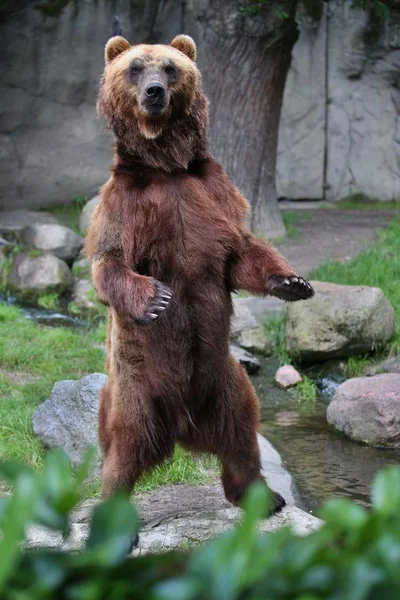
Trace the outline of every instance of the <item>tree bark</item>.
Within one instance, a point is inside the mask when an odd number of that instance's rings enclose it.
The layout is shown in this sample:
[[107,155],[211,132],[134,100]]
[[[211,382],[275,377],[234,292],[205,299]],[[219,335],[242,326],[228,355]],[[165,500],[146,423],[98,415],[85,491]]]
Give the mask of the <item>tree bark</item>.
[[[240,13],[241,2],[237,0],[189,0],[190,11],[196,23],[200,67],[203,75],[204,87],[210,101],[210,147],[216,158],[223,165],[234,182],[252,205],[249,223],[253,231],[262,237],[277,238],[285,234],[285,229],[277,202],[275,184],[275,172],[279,119],[286,76],[290,65],[291,51],[298,35],[295,17],[296,0],[271,0],[254,15],[245,16]],[[288,18],[281,20],[277,17],[277,9],[286,11]]]

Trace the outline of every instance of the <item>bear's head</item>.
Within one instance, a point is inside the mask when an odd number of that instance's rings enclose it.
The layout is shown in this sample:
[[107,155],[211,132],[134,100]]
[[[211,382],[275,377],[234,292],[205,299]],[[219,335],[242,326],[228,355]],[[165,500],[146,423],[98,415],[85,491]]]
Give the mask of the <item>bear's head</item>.
[[[196,48],[194,41],[188,35],[179,35],[168,45],[149,45],[141,44],[132,46],[121,35],[111,38],[105,48],[105,68],[102,80],[97,111],[107,119],[109,127],[114,131],[118,143],[126,151],[133,153],[146,162],[146,156],[150,150],[154,155],[164,146],[168,144],[174,144],[174,154],[179,153],[182,142],[185,147],[181,149],[196,154],[195,141],[202,146],[206,143],[208,119],[208,106],[202,91],[200,74],[195,64]],[[194,157],[182,156],[175,166],[185,166]],[[166,165],[168,171],[175,165]]]

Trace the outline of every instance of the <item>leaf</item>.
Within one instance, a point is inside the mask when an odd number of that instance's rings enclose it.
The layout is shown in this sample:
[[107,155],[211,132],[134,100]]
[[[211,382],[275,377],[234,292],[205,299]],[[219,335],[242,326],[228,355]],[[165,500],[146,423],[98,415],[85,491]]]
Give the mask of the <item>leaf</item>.
[[400,468],[395,466],[390,466],[379,472],[374,481],[372,487],[371,496],[373,507],[382,514],[387,515],[397,512],[400,508]]
[[18,478],[14,483],[15,488],[13,497],[7,507],[5,518],[3,519],[0,543],[0,591],[5,587],[7,580],[12,573],[15,564],[18,558],[20,543],[23,541],[26,528],[31,521],[35,510],[38,493],[38,485],[33,472],[27,469],[20,470]]
[[152,600],[189,600],[192,598],[196,598],[199,590],[199,586],[197,582],[186,577],[187,578],[173,579],[159,584],[155,587]]
[[130,548],[138,530],[138,517],[137,512],[126,493],[120,492],[113,497],[97,506],[93,513],[91,524],[90,533],[86,545],[87,549],[97,552],[101,563],[111,565],[116,564],[125,558]]
[[10,459],[5,461],[0,461],[0,478],[5,479],[12,483],[15,483],[19,476],[30,471],[28,467],[19,461],[14,459]]
[[352,501],[346,498],[333,498],[333,499],[326,501],[319,513],[322,519],[328,523],[343,529],[359,529],[365,524],[369,517],[366,509],[356,504]]

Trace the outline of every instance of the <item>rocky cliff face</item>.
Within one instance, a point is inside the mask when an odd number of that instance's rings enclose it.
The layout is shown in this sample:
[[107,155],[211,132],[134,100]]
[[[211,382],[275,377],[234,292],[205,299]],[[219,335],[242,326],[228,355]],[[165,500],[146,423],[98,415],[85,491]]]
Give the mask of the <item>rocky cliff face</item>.
[[[6,14],[0,13],[0,99],[0,208],[40,207],[67,202],[75,195],[92,196],[107,178],[112,157],[112,139],[97,116],[95,106],[100,75],[103,69],[104,45],[112,34],[113,18],[113,3],[107,0],[90,0],[47,2],[40,0],[32,0],[28,7],[14,12],[10,7]],[[124,35],[132,41],[170,40],[181,31],[181,3],[163,3],[155,10],[151,1],[131,0],[120,4]]]
[[[103,48],[112,31],[113,3],[108,0],[60,0],[50,3],[45,0],[32,0],[26,9],[19,0],[5,0],[0,11],[0,208],[41,207],[69,202],[74,195],[92,196],[107,178],[112,155],[112,139],[96,115],[95,106],[99,78],[103,67]],[[300,199],[336,199],[357,193],[386,200],[400,197],[400,18],[392,18],[390,25],[373,28],[368,16],[360,10],[351,9],[349,0],[331,0],[321,19],[316,21],[299,10],[300,37],[294,49],[292,65],[286,86],[280,126],[277,183],[279,196]],[[184,31],[196,37],[196,31],[184,2],[130,1],[120,3],[123,34],[131,41],[168,42],[178,33]],[[199,62],[203,69],[210,66],[210,58],[199,47]]]
[[315,22],[300,11],[299,16],[300,36],[293,52],[293,60],[286,87],[280,127],[277,175],[278,194],[282,197],[334,200],[358,193],[377,199],[388,200],[400,198],[400,16],[393,13],[387,25],[359,9],[352,9],[348,0],[331,0],[321,19]]

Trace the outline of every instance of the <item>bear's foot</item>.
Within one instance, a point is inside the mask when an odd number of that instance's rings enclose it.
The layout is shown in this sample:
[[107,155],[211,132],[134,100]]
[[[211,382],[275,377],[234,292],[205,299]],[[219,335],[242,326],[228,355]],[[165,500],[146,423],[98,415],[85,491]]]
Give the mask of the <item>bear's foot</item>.
[[275,514],[280,512],[286,505],[286,501],[285,500],[279,493],[271,491],[271,499],[272,501],[269,510],[267,511],[266,518],[267,518]]
[[293,276],[286,277],[280,276],[271,276],[268,280],[267,286],[269,294],[286,301],[295,301],[308,299],[314,296],[314,291],[310,283],[305,280],[301,277]]

